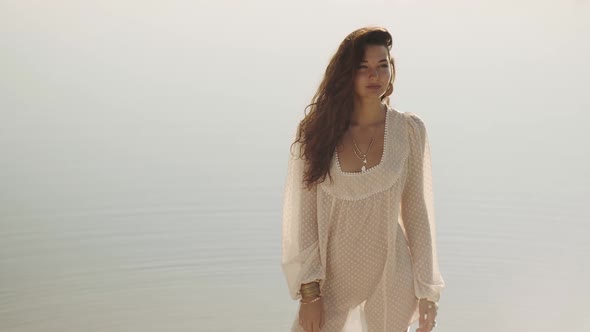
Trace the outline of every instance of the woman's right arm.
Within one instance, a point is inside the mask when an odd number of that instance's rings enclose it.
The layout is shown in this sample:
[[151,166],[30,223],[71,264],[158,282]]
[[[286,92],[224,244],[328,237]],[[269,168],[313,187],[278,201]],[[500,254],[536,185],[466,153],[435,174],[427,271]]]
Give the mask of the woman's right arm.
[[282,269],[286,278],[291,298],[298,301],[302,298],[300,290],[302,285],[319,279],[321,288],[325,277],[325,270],[321,262],[318,235],[317,212],[317,185],[308,190],[304,187],[303,176],[306,165],[304,159],[299,158],[299,149],[302,143],[297,142],[292,148],[288,161],[287,177],[285,183],[282,208]]

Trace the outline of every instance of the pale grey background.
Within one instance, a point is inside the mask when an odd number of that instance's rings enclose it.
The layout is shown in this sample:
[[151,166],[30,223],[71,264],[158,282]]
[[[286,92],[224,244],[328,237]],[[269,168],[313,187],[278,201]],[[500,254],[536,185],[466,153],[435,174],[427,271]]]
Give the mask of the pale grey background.
[[328,60],[346,34],[363,25],[382,24],[392,31],[397,69],[393,107],[420,115],[427,123],[432,151],[441,268],[448,286],[440,302],[438,331],[589,331],[590,259],[588,198],[590,194],[589,120],[590,54],[590,3],[582,0],[526,1],[310,1],[111,1],[0,1],[0,331],[286,331],[298,306],[289,297],[280,267],[280,207],[289,145],[297,123],[316,88]]

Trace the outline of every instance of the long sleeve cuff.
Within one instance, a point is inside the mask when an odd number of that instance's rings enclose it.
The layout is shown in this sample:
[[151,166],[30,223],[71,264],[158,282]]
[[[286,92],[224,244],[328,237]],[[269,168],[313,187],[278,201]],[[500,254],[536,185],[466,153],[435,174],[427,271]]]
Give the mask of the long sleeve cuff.
[[283,262],[282,267],[283,272],[286,277],[290,295],[293,300],[297,300],[301,299],[300,288],[302,284],[320,280],[320,290],[322,290],[325,277],[325,270],[321,263],[318,244],[318,240],[295,257],[285,262]]
[[436,284],[428,284],[422,283],[415,279],[414,282],[415,294],[418,299],[426,298],[428,301],[437,302],[439,301],[441,293],[445,286],[443,281],[441,278],[440,283]]

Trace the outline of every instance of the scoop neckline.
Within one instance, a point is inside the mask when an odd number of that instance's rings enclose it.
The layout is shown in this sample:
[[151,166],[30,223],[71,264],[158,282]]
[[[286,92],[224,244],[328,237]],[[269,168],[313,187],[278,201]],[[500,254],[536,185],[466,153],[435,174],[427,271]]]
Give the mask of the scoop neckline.
[[345,175],[363,175],[368,173],[380,167],[383,163],[386,155],[387,145],[387,139],[389,123],[390,113],[390,109],[386,106],[385,113],[386,111],[384,129],[383,148],[381,158],[379,163],[369,168],[364,171],[353,172],[343,171],[340,164],[338,154],[336,150],[334,151],[336,163],[336,167],[339,173]]

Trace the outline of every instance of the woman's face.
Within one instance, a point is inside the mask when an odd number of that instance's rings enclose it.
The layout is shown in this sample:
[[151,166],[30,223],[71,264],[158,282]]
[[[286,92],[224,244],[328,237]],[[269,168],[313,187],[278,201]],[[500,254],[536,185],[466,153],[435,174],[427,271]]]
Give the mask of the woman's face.
[[356,73],[354,81],[355,95],[360,98],[379,99],[387,90],[389,83],[392,79],[393,72],[391,67],[388,49],[384,46],[380,45],[367,45],[365,51],[364,57],[356,69]]

